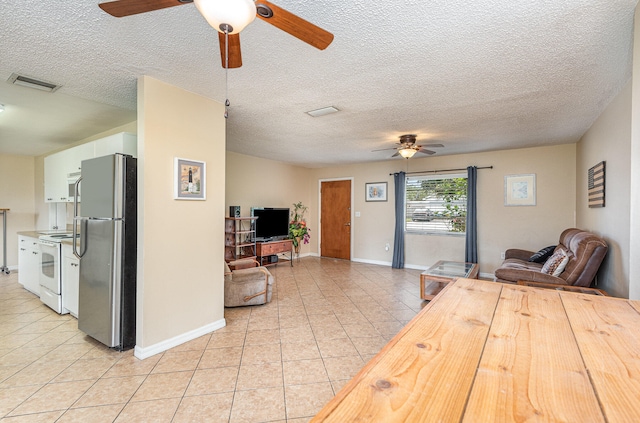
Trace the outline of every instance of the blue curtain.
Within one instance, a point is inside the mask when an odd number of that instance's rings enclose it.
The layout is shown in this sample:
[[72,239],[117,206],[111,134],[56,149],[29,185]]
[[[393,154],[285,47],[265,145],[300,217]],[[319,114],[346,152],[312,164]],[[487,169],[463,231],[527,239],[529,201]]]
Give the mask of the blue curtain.
[[467,206],[466,229],[465,262],[478,263],[477,254],[477,203],[476,199],[477,171],[477,167],[473,166],[469,166],[467,169],[468,176],[467,185]]
[[394,245],[392,267],[399,269],[404,268],[404,227],[405,195],[405,172],[394,173],[395,199],[395,230]]

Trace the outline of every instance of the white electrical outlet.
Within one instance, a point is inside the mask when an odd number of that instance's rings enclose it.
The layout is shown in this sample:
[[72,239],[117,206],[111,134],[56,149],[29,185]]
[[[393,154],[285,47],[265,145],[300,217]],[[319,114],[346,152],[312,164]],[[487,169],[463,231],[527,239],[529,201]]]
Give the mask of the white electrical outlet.
[[385,251],[389,251],[390,249],[390,244],[387,242],[385,245]]
[[505,259],[505,252],[501,252],[501,259]]

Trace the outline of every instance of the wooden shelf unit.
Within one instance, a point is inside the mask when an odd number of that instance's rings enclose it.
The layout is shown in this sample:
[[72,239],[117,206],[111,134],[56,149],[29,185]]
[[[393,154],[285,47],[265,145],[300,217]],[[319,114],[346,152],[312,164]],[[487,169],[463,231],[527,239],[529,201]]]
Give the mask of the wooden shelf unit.
[[256,254],[255,227],[254,223],[257,217],[225,217],[225,260],[228,262],[247,258],[256,259]]

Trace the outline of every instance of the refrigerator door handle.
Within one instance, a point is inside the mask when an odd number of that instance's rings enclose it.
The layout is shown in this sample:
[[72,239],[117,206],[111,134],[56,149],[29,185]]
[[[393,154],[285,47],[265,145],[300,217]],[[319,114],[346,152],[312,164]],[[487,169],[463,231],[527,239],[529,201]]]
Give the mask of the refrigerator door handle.
[[77,248],[77,237],[78,233],[77,228],[77,221],[79,220],[78,211],[78,201],[79,185],[82,180],[82,177],[79,177],[74,185],[74,194],[73,223],[72,227],[73,231],[72,248],[73,253],[79,260],[85,253],[79,254]]

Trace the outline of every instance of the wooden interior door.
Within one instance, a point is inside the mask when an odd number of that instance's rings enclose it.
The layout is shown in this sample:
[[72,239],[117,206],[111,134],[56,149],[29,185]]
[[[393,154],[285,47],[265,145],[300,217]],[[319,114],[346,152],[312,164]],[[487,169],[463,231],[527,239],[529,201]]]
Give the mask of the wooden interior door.
[[320,245],[321,256],[335,258],[350,260],[351,220],[351,180],[343,180],[341,181],[327,181],[321,183],[321,247]]

